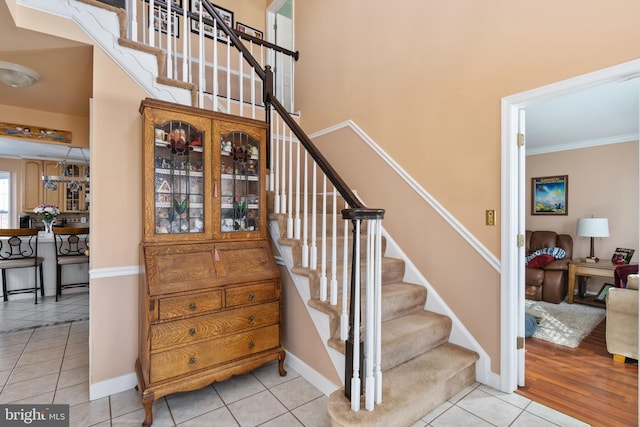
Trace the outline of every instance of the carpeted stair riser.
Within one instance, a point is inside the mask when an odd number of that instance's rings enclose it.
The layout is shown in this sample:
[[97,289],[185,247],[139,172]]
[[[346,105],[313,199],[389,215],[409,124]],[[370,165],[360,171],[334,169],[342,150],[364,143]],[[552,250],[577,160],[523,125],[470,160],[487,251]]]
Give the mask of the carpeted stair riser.
[[[451,321],[448,317],[431,312],[419,310],[398,318],[382,323],[382,364],[380,369],[384,372],[394,368],[420,355],[447,343],[451,329]],[[341,353],[345,353],[345,343],[340,340],[338,335],[330,340],[330,346]],[[360,339],[364,341],[364,335]]]
[[383,374],[382,401],[372,412],[365,410],[363,400],[360,411],[356,412],[351,411],[350,404],[345,397],[343,388],[331,394],[328,400],[328,407],[333,427],[362,426],[372,427],[411,426],[428,413],[437,408],[445,401],[475,381],[475,363],[478,358],[477,354],[450,343],[446,343],[395,368],[387,371]]
[[[336,219],[336,236],[343,236],[345,225],[348,226],[348,234],[351,238],[353,234],[353,225],[351,221],[345,221],[339,213]],[[282,233],[287,230],[288,215],[284,214],[271,214],[269,219],[277,219],[279,227],[281,231],[281,235],[286,235],[286,233]],[[316,220],[315,231],[315,236],[320,237],[323,233],[322,214],[318,214],[314,216]],[[326,221],[324,229],[327,235],[331,235],[333,231],[333,219],[331,213],[328,213],[326,217]],[[313,215],[309,214],[307,217],[307,235],[310,240],[313,233],[312,221]],[[361,234],[366,235],[367,226],[367,222],[363,221],[361,224]],[[303,232],[304,223],[300,217],[300,221],[301,235]],[[291,217],[294,222],[296,222],[295,215]]]
[[[302,251],[303,241],[296,239],[279,238],[279,243],[291,247],[294,264],[296,266],[300,266],[302,262]],[[336,238],[336,259],[341,262],[344,258],[344,247],[343,249],[344,239],[343,235]],[[360,243],[360,259],[366,259],[367,253],[366,249],[367,237],[365,236],[361,236]],[[326,242],[326,254],[327,258],[330,258],[332,254],[332,244],[333,240],[330,236]],[[350,237],[348,240],[347,259],[349,263],[352,258],[352,245],[353,241]],[[322,248],[322,241],[317,239],[316,246],[319,258]],[[383,254],[386,247],[386,240],[383,236],[381,240],[381,250]],[[311,246],[312,242],[308,240],[307,245]]]
[[[394,284],[389,284],[382,287],[382,317],[383,322],[394,319],[415,311],[423,311],[426,300],[426,289],[421,286],[404,283],[398,283]],[[338,304],[334,306],[327,301],[324,302],[317,299],[313,299],[308,302],[310,306],[328,315],[329,316],[331,337],[339,341],[340,334],[340,320],[342,312],[342,300],[338,297]],[[366,304],[366,299],[364,290],[361,295],[362,304]],[[337,344],[334,348],[343,351],[343,347]],[[350,295],[348,295],[347,304],[350,304]]]
[[[381,278],[383,287],[387,284],[401,282],[404,274],[404,261],[388,258],[383,258],[382,265],[382,273]],[[317,270],[301,269],[291,269],[298,274],[306,275],[309,279],[309,287],[312,298],[319,298],[320,294],[320,285],[322,276],[321,272]],[[343,264],[336,269],[336,278],[339,285],[343,282]],[[364,289],[366,285],[364,278],[366,273],[366,265],[361,264],[361,288]],[[328,287],[331,281],[331,266],[327,266],[326,273]],[[351,268],[348,268],[347,273],[348,280],[351,280]]]

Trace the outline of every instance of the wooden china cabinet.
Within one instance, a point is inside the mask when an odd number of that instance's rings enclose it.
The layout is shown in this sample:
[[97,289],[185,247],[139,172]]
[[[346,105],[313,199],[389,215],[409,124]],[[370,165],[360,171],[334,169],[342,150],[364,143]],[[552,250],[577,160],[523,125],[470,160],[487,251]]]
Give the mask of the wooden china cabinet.
[[167,394],[192,390],[248,372],[272,360],[279,360],[279,375],[286,375],[284,368],[285,353],[280,344],[280,276],[267,236],[266,220],[265,163],[267,125],[261,122],[145,98],[140,108],[143,119],[143,237],[141,247],[141,258],[144,268],[140,283],[139,352],[136,369],[145,415],[144,425],[152,424],[152,403]]

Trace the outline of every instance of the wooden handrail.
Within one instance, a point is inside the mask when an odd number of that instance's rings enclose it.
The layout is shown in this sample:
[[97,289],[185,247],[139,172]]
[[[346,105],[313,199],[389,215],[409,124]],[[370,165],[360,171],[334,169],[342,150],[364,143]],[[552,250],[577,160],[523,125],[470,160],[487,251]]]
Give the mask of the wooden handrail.
[[327,160],[320,152],[303,130],[300,127],[290,116],[286,110],[278,100],[271,93],[267,94],[266,102],[270,104],[278,113],[302,144],[324,173],[329,179],[343,197],[350,207],[364,209],[366,208],[355,195]]

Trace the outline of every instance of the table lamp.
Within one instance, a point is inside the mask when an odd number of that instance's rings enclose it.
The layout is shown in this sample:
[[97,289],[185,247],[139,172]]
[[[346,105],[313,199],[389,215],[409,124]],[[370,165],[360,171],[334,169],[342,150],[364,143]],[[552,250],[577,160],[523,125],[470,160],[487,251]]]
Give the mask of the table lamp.
[[594,237],[609,237],[608,218],[591,218],[579,218],[577,221],[577,236],[584,237],[590,237],[590,256],[586,259],[594,262],[598,262],[598,258],[595,257],[594,252]]

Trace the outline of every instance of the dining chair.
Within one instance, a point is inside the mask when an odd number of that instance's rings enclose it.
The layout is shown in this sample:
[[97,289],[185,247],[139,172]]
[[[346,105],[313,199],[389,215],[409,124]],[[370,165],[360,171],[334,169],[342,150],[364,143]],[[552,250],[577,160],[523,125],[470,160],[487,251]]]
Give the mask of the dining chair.
[[53,227],[53,231],[55,243],[56,263],[56,302],[62,294],[62,290],[67,288],[82,287],[89,287],[88,266],[86,280],[75,281],[71,283],[63,283],[63,266],[89,264],[89,258],[88,252],[89,248],[89,227]]
[[[38,302],[38,290],[40,290],[41,296],[44,297],[43,273],[42,268],[44,258],[38,256],[38,230],[34,228],[19,228],[17,229],[0,229],[0,265],[2,281],[3,297],[4,301],[8,301],[8,295],[13,294],[34,292],[36,305]],[[34,268],[34,278],[33,287],[24,287],[13,289],[8,289],[7,282],[7,269]]]

